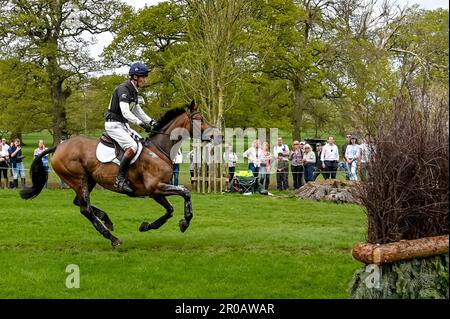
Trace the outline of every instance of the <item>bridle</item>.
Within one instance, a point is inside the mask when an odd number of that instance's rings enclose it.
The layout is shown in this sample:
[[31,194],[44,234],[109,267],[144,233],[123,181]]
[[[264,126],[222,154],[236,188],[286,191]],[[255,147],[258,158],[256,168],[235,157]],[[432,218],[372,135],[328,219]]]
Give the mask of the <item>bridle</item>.
[[[191,112],[189,108],[186,108],[186,114],[188,115],[191,126],[192,130],[193,129],[194,123],[194,117],[195,115],[200,113],[200,111],[195,111]],[[152,144],[162,153],[170,160],[171,160],[170,155],[164,150],[163,150],[161,146],[154,142],[150,140],[149,136],[145,141]],[[171,136],[171,134],[159,131],[155,131],[151,130],[150,133],[163,135],[167,136]],[[202,118],[207,124],[211,126],[212,125],[208,122],[203,118]],[[178,142],[183,137],[179,137],[177,141]],[[170,123],[166,124],[169,125]]]

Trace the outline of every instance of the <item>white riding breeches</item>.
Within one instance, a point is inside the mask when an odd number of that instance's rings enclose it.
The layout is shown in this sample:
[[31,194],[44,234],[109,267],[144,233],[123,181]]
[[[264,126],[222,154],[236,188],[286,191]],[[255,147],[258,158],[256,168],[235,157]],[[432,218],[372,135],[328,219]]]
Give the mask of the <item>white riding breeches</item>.
[[112,138],[125,150],[131,147],[135,153],[138,148],[137,144],[136,139],[140,139],[143,138],[126,123],[116,122],[105,122],[105,130],[108,135]]

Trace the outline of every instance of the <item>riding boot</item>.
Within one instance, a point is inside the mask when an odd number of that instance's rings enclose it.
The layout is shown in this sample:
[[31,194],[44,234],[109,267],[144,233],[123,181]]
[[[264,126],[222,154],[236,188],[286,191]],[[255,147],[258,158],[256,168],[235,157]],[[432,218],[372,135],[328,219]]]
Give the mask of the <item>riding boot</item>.
[[24,188],[25,188],[26,184],[26,179],[25,178],[21,178],[21,187]]
[[14,179],[14,188],[16,188],[17,190],[18,186],[18,179]]
[[129,168],[130,164],[131,161],[135,154],[133,150],[134,149],[128,148],[125,152],[122,159],[119,167],[119,171],[116,179],[115,186],[121,190],[127,193],[133,193],[134,191],[129,184],[128,180],[127,179],[127,172]]

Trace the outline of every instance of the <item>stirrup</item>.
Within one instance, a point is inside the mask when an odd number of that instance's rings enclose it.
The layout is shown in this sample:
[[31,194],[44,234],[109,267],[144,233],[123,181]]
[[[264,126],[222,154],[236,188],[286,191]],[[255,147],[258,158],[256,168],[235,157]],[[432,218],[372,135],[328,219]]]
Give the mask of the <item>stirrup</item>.
[[133,193],[134,191],[131,187],[126,179],[119,180],[121,179],[117,178],[116,179],[114,186],[127,193]]

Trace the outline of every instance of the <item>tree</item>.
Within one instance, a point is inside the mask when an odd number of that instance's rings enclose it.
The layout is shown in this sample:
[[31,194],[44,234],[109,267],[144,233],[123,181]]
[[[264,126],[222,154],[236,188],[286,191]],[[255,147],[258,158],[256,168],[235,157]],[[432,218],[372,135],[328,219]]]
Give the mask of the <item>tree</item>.
[[257,27],[256,32],[258,34],[260,46],[258,50],[258,57],[263,64],[262,71],[268,73],[273,77],[289,81],[293,92],[292,135],[293,139],[300,139],[301,135],[303,114],[306,109],[310,99],[321,99],[334,94],[333,87],[325,77],[327,65],[334,61],[334,53],[330,29],[332,28],[333,17],[326,15],[333,3],[329,1],[313,1],[273,0],[271,1],[261,1],[261,11],[256,20]]
[[237,84],[245,71],[251,43],[250,34],[246,31],[251,15],[255,8],[255,1],[243,0],[214,0],[210,1],[194,0],[188,0],[186,9],[187,23],[187,36],[189,47],[183,58],[183,67],[179,69],[178,75],[181,83],[187,92],[199,97],[200,101],[206,108],[207,115],[214,125],[220,128],[224,127],[224,118],[226,107],[231,108],[235,102],[233,98],[238,94]]
[[9,57],[16,57],[20,60],[34,65],[45,70],[48,88],[52,103],[51,110],[53,116],[52,131],[54,143],[58,143],[61,138],[67,133],[66,100],[71,94],[71,87],[67,84],[69,79],[97,69],[94,59],[90,57],[87,51],[88,45],[92,43],[94,39],[89,39],[88,35],[98,34],[110,30],[112,20],[119,15],[124,6],[119,0],[107,0],[103,1],[87,0],[0,0],[0,39],[1,43],[0,56]]
[[184,10],[185,2],[173,1],[164,1],[154,6],[147,6],[137,12],[125,10],[123,15],[116,19],[112,27],[115,36],[112,42],[103,53],[106,65],[117,67],[128,65],[133,61],[143,61],[152,69],[147,82],[149,87],[144,91],[150,92],[148,104],[151,105],[152,114],[162,115],[170,105],[185,102],[177,77],[177,69],[180,65],[180,58],[187,48]]
[[77,88],[73,93],[67,104],[67,110],[68,128],[71,132],[86,134],[94,134],[100,130],[104,130],[104,115],[110,102],[112,92],[118,85],[127,79],[123,76],[117,75],[106,75],[98,77],[92,77],[85,80],[82,85]]
[[20,137],[22,133],[25,133],[42,130],[51,126],[51,115],[50,110],[51,100],[48,94],[48,89],[45,84],[46,80],[46,73],[38,68],[34,64],[28,63],[22,63],[15,59],[8,59],[6,60],[0,60],[0,99],[2,102],[0,105],[0,116],[1,130],[3,134],[9,133],[13,137]]

